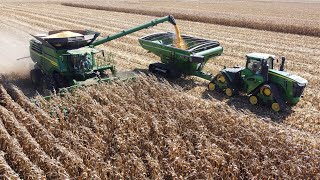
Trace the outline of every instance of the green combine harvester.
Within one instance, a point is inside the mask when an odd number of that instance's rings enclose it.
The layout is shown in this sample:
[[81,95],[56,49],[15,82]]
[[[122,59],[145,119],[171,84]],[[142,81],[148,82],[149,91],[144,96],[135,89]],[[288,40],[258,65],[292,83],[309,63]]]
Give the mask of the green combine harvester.
[[[35,68],[30,73],[32,83],[37,87],[38,91],[42,92],[47,90],[51,91],[66,87],[71,87],[94,84],[100,82],[108,82],[119,78],[116,73],[116,69],[112,61],[112,58],[102,50],[95,48],[97,46],[135,32],[144,29],[154,26],[160,23],[169,22],[174,25],[176,25],[175,19],[170,15],[159,19],[156,19],[150,22],[131,29],[122,31],[114,35],[108,36],[100,40],[96,40],[100,33],[87,30],[65,30],[51,31],[47,34],[35,35],[33,39],[30,42],[30,54],[31,58],[35,63]],[[111,74],[107,72],[109,70]]]
[[280,70],[273,69],[275,56],[261,53],[252,53],[247,55],[247,60],[246,67],[224,68],[218,75],[214,77],[210,74],[202,72],[203,67],[205,66],[209,59],[221,55],[223,50],[219,43],[220,42],[182,35],[182,39],[186,42],[187,49],[177,48],[174,43],[175,35],[172,33],[156,33],[140,38],[139,41],[142,47],[160,57],[161,62],[155,63],[149,65],[149,71],[151,72],[165,75],[166,77],[177,78],[190,75],[199,77],[211,81],[208,85],[209,90],[213,91],[218,89],[226,93],[229,97],[240,93],[248,95],[251,104],[257,104],[260,102],[264,104],[271,104],[272,109],[275,111],[286,110],[286,104],[297,104],[308,82],[304,79],[296,75],[291,74],[284,71],[284,66],[285,60],[283,57]]

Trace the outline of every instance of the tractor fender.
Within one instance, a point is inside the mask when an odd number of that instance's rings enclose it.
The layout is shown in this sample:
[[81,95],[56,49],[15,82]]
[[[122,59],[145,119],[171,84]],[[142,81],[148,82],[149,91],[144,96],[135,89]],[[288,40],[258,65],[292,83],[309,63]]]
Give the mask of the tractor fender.
[[286,107],[285,101],[284,100],[281,96],[278,86],[275,84],[270,84],[270,87],[273,94],[273,96],[277,103],[279,103],[281,109],[285,109]]
[[263,83],[255,88],[255,89],[248,93],[248,95],[255,95],[259,93],[261,87],[268,84],[266,81],[265,83]]
[[224,71],[220,71],[220,73],[224,75],[226,78],[227,76],[227,80],[230,84],[231,82],[232,84],[233,80],[229,74],[227,73],[229,72]]

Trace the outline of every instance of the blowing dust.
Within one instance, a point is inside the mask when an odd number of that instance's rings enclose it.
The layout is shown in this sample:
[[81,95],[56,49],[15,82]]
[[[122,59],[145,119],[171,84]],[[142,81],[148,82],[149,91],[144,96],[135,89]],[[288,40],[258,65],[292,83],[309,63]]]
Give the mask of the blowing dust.
[[15,76],[24,78],[29,76],[29,73],[31,69],[32,69],[34,64],[29,56],[29,42],[30,36],[26,33],[10,32],[3,29],[0,29],[0,74],[4,74],[10,76]]

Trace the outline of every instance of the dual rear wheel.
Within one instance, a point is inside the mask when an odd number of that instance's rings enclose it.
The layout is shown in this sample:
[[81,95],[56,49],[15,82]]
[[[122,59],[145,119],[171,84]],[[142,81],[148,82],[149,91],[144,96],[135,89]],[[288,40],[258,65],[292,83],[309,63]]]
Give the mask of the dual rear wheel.
[[[268,99],[270,99],[272,111],[278,112],[282,110],[279,103],[275,101],[273,97],[271,97],[273,94],[270,85],[265,85],[261,87],[258,93],[253,95],[249,96],[249,103],[253,105],[257,105],[262,99],[258,96],[265,97]],[[225,77],[221,74],[220,77],[218,74],[215,79],[208,84],[208,88],[210,91],[214,91],[218,89],[219,89],[219,87],[216,83],[215,81],[218,81],[218,83],[226,83]],[[229,97],[233,96],[235,94],[235,90],[233,88],[226,86],[228,87],[224,89],[225,94]]]
[[[260,96],[269,98],[271,102],[271,107],[273,111],[278,112],[281,110],[280,104],[277,102],[275,100],[272,96],[272,91],[269,85],[265,85],[261,87],[259,92]],[[250,104],[255,105],[257,105],[261,99],[262,98],[258,98],[260,97],[256,95],[251,95],[249,98],[249,100]]]

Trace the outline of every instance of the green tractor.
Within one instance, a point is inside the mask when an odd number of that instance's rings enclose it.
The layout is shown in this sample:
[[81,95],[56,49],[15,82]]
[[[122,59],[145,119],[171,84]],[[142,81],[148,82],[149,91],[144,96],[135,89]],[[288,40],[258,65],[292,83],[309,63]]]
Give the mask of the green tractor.
[[251,53],[246,55],[246,67],[241,67],[225,68],[217,75],[216,75],[208,85],[208,89],[212,91],[217,90],[223,90],[228,97],[241,93],[248,95],[250,103],[254,105],[259,103],[271,105],[272,109],[277,112],[286,109],[286,105],[289,104],[293,105],[297,104],[308,82],[307,80],[301,77],[284,71],[285,58],[283,56],[279,70],[274,70],[274,60],[278,59],[273,55],[261,53]]
[[[96,40],[100,33],[87,30],[66,30],[50,31],[49,33],[32,36],[35,38],[30,41],[30,54],[31,58],[35,63],[35,68],[30,73],[32,82],[40,92],[59,90],[64,87],[72,88],[81,85],[88,85],[106,81],[108,82],[114,79],[119,79],[116,74],[116,70],[110,55],[101,50],[95,47],[97,46],[140,30],[155,26],[160,23],[169,22],[174,25],[176,25],[175,19],[170,15],[169,15],[127,30],[124,30],[116,34],[108,36],[99,40]],[[111,70],[111,74],[107,72]]]

